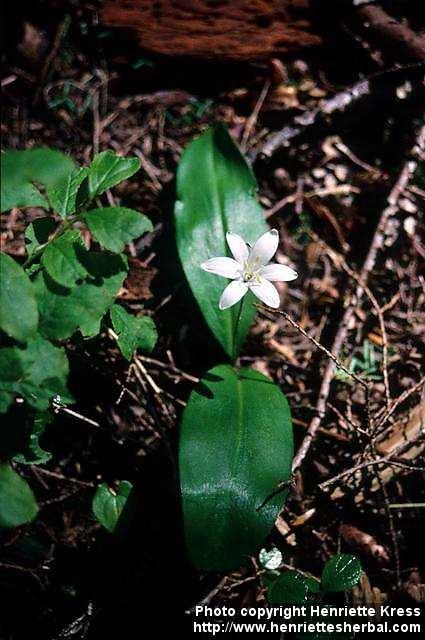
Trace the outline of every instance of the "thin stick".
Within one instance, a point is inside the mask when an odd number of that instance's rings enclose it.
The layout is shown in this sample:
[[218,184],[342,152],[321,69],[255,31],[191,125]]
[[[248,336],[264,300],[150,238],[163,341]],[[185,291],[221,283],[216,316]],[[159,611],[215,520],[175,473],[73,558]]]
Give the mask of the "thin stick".
[[392,460],[390,455],[356,465],[319,484],[319,488],[324,489],[347,477],[354,475],[358,471],[380,464],[386,464],[412,471],[423,472],[424,468],[406,464]]
[[383,347],[383,358],[382,365],[387,411],[391,402],[391,397],[390,393],[388,369],[388,339],[383,314],[383,308],[381,308],[375,296],[367,284],[361,281],[360,277],[348,264],[343,256],[330,247],[314,233],[308,234],[317,242],[321,243],[325,247],[326,251],[336,266],[343,269],[358,285],[363,287],[365,293],[371,302],[378,318],[382,337]]
[[270,80],[267,80],[264,85],[252,113],[247,120],[246,123],[241,143],[241,149],[245,151],[250,134],[256,123],[260,112],[266,98],[271,85]]
[[[308,199],[315,197],[321,198],[333,195],[346,195],[350,193],[359,193],[361,190],[350,185],[338,185],[331,188],[324,188],[308,191],[303,194],[303,198]],[[297,199],[299,193],[294,192],[279,201],[266,211],[265,216],[267,219],[274,215],[288,204],[294,203]]]
[[[406,188],[417,166],[417,157],[425,145],[425,125],[420,130],[415,144],[410,153],[410,157],[404,165],[396,182],[387,199],[388,205],[383,211],[377,226],[359,276],[360,282],[357,287],[352,302],[346,309],[334,339],[331,351],[338,354],[346,340],[350,324],[354,316],[356,303],[361,299],[364,291],[364,286],[367,282],[369,274],[373,269],[376,261],[378,250],[383,246],[387,228],[392,217],[397,211],[397,204],[400,197]],[[324,416],[331,383],[334,375],[336,363],[331,359],[328,363],[323,376],[316,407],[317,413],[312,419],[306,434],[293,461],[293,472],[301,465],[307,453]]]
[[57,402],[53,401],[53,408],[54,412],[59,412],[64,413],[70,416],[97,428],[100,428],[100,424],[94,420],[91,419]]
[[138,355],[138,359],[148,363],[153,364],[159,367],[170,371],[179,375],[183,378],[196,384],[199,383],[200,380],[201,379],[188,373],[177,367],[173,364],[169,363],[165,363],[156,359],[151,358],[143,355]]
[[402,585],[401,580],[401,568],[400,553],[397,538],[397,534],[395,526],[393,513],[391,511],[387,490],[378,470],[376,476],[383,497],[389,528],[390,535],[392,543],[395,566],[396,579],[397,587],[400,589]]
[[333,354],[312,336],[311,336],[294,320],[284,310],[271,309],[259,304],[254,305],[260,310],[282,315],[287,321],[320,350],[324,352],[335,364],[335,366],[343,371],[351,378],[366,388],[369,387],[367,383],[354,373],[349,371],[337,358],[334,354]]
[[396,399],[393,402],[388,410],[376,425],[375,427],[376,435],[378,435],[378,433],[394,412],[397,407],[409,397],[414,393],[420,389],[425,383],[425,376],[423,376],[417,383],[408,389],[407,389]]
[[425,508],[425,503],[393,503],[389,505],[390,510],[391,509],[408,509]]

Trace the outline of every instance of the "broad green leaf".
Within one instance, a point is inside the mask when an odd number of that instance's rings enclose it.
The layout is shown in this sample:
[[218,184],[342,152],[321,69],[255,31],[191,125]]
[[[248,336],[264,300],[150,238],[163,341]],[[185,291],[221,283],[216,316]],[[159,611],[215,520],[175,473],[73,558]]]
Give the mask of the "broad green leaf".
[[149,316],[136,317],[130,314],[121,305],[113,305],[110,312],[113,327],[118,336],[118,345],[124,357],[130,361],[135,350],[140,349],[148,353],[152,351],[156,343],[158,335],[154,322]]
[[49,407],[51,399],[56,395],[60,395],[63,402],[70,402],[72,399],[66,387],[66,383],[69,367],[65,350],[61,347],[57,347],[38,335],[28,342],[25,348],[7,347],[0,350],[0,391],[14,396],[22,396],[34,409],[42,411]]
[[35,185],[40,184],[48,188],[54,185],[75,169],[75,165],[71,158],[61,152],[46,148],[19,151],[7,151],[1,155],[1,213],[15,207],[21,208],[29,206],[49,208],[48,202]]
[[323,570],[322,577],[322,589],[325,591],[334,592],[345,591],[355,586],[358,582],[361,576],[362,568],[359,560],[355,556],[347,554],[337,554],[328,560]]
[[235,568],[248,561],[249,555],[256,553],[261,543],[272,527],[285,499],[286,491],[277,492],[279,482],[290,479],[293,444],[290,411],[285,397],[273,382],[259,373],[249,369],[236,370],[227,365],[220,365],[209,371],[191,395],[183,415],[179,454],[181,486],[187,547],[194,564],[201,569],[222,571]]
[[70,289],[59,286],[45,273],[38,274],[34,280],[34,284],[40,316],[40,332],[49,339],[60,340],[69,337],[79,329],[84,337],[91,337],[99,333],[101,319],[113,304],[127,273],[127,263],[123,256],[101,252],[87,252],[83,263],[89,275],[82,284]]
[[307,577],[296,571],[286,571],[279,576],[269,587],[267,595],[270,604],[303,604],[307,603],[311,594],[319,592],[319,583],[312,578]]
[[255,196],[257,185],[249,166],[223,126],[219,125],[209,130],[189,145],[182,156],[177,175],[178,200],[175,207],[175,218],[177,245],[184,271],[193,293],[210,328],[228,355],[232,358],[243,343],[255,313],[250,293],[244,300],[244,308],[235,341],[234,330],[239,304],[222,312],[218,306],[220,295],[230,280],[207,273],[199,266],[209,258],[230,255],[226,241],[226,231],[239,234],[249,243],[253,243],[266,229],[262,210]]
[[85,214],[84,218],[92,235],[104,248],[117,253],[121,252],[126,244],[147,232],[152,230],[152,223],[146,216],[134,210],[123,207],[110,207],[91,210]]
[[127,481],[121,481],[119,485],[118,492],[112,490],[104,483],[97,488],[93,501],[93,512],[96,518],[104,528],[113,533],[122,528],[122,522],[124,514],[124,510],[130,506],[129,498],[133,490],[133,485]]
[[83,245],[81,235],[77,229],[72,229],[65,232],[47,245],[42,254],[41,263],[51,277],[60,285],[71,288],[75,286],[78,281],[82,279],[87,275],[87,271],[80,259],[81,251]]
[[124,180],[128,178],[138,171],[140,167],[140,159],[133,157],[129,158],[116,155],[114,152],[107,150],[96,155],[89,168],[89,189],[91,198],[95,197]]
[[36,333],[38,322],[38,314],[37,307],[33,285],[26,273],[18,263],[8,255],[4,253],[0,253],[0,327],[5,333],[19,341],[24,342]]
[[27,482],[17,474],[6,461],[0,464],[0,528],[9,528],[19,526],[33,520],[39,511],[32,491]]
[[56,221],[50,217],[36,218],[31,224],[28,225],[25,234],[25,239],[28,258],[32,258],[40,248],[43,245],[48,241],[49,237],[54,231],[57,225]]
[[76,210],[76,204],[77,194],[81,184],[88,174],[88,169],[84,167],[73,170],[73,172],[66,175],[59,180],[52,186],[47,189],[47,194],[52,208],[63,218],[75,212]]

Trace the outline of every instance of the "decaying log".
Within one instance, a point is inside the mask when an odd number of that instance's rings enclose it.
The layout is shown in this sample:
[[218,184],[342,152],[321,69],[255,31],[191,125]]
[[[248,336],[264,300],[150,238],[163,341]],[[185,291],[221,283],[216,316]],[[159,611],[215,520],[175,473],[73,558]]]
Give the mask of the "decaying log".
[[209,59],[215,58],[239,61],[267,59],[286,52],[320,44],[322,38],[313,32],[309,19],[310,0],[113,0],[107,0],[101,12],[101,21],[108,26],[126,27],[136,32],[141,46],[147,50],[171,56],[187,56]]
[[425,61],[425,35],[419,33],[415,33],[407,24],[400,22],[384,11],[382,7],[368,4],[358,10],[359,17],[363,20],[364,26],[364,32],[368,39],[387,51],[390,44],[393,48],[407,60],[412,60]]

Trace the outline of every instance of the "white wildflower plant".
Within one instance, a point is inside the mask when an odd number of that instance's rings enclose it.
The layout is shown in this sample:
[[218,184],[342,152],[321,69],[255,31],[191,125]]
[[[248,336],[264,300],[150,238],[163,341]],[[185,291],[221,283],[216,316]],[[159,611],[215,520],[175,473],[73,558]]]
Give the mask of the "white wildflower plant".
[[279,242],[279,235],[277,229],[271,229],[259,237],[251,248],[241,236],[230,232],[226,233],[226,239],[233,257],[220,257],[212,258],[201,264],[202,269],[210,273],[227,278],[232,280],[223,291],[219,303],[219,309],[224,310],[230,308],[242,299],[249,290],[261,301],[272,308],[278,308],[280,304],[280,299],[278,291],[272,283],[277,282],[291,281],[297,278],[297,272],[288,266],[270,262],[277,250]]

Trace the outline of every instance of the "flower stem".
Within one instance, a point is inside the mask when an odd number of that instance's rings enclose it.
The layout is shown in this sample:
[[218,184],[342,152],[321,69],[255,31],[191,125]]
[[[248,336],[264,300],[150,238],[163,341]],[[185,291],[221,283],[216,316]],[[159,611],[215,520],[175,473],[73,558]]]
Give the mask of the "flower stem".
[[238,353],[237,352],[237,334],[238,328],[242,313],[244,301],[244,296],[240,301],[237,315],[236,320],[233,331],[233,360],[236,361]]

